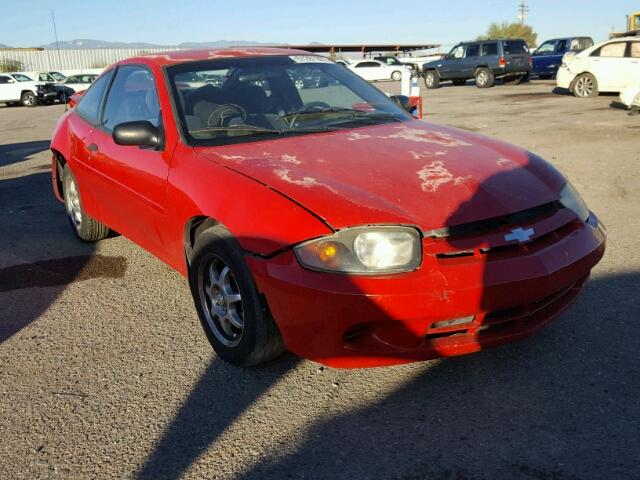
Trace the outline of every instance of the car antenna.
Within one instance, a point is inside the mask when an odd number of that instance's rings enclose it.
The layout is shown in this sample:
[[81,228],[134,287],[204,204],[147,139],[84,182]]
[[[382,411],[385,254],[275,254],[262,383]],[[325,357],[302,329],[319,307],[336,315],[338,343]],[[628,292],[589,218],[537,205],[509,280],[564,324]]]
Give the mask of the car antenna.
[[[51,9],[51,15],[54,33],[54,35],[59,65],[60,68],[62,65],[60,51],[55,20],[54,11],[55,10]],[[65,112],[68,110],[67,105],[67,100],[65,91],[63,89],[62,97],[64,104]]]

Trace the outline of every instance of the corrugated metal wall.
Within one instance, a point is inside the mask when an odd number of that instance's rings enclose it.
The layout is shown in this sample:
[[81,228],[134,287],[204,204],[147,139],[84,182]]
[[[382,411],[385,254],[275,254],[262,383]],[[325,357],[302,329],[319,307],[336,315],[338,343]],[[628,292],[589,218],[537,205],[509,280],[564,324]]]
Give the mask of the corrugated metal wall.
[[163,52],[171,49],[166,48],[128,49],[80,49],[48,50],[22,50],[0,49],[0,64],[10,60],[19,61],[23,66],[22,71],[75,70],[105,67],[117,61],[131,57],[151,53]]

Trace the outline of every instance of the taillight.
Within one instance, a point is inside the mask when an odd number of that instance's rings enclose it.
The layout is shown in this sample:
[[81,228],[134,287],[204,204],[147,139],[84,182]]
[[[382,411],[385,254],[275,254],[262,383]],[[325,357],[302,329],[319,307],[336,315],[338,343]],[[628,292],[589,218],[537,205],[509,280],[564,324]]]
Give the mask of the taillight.
[[505,57],[500,57],[499,60],[499,66],[501,67],[505,67],[506,65],[506,61]]

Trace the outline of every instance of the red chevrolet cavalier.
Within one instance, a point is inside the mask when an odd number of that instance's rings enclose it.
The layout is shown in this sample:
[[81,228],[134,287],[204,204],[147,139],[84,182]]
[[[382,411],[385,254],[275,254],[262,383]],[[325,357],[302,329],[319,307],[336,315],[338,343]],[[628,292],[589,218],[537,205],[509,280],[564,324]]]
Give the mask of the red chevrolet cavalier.
[[561,314],[576,298],[605,249],[605,230],[565,177],[541,158],[509,145],[466,132],[416,120],[403,109],[405,98],[390,98],[348,70],[326,58],[299,51],[274,49],[185,51],[128,59],[107,69],[61,119],[52,138],[54,192],[64,204],[73,229],[83,241],[98,241],[114,230],[126,236],[187,277],[202,325],[217,355],[234,364],[248,366],[268,361],[287,349],[299,355],[339,367],[374,366],[463,354],[525,337]]

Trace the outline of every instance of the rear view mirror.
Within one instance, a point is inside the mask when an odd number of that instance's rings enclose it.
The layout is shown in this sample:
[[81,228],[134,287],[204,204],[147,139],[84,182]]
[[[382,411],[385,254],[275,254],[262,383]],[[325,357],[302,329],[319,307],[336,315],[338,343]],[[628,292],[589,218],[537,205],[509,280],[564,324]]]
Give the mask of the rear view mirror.
[[411,106],[410,102],[409,97],[408,97],[404,95],[394,95],[390,97],[393,101],[406,111],[410,113],[411,113],[412,106]]
[[160,129],[156,127],[148,121],[134,121],[132,122],[126,122],[115,126],[112,135],[114,142],[119,145],[127,146],[158,147],[161,143],[161,134]]

